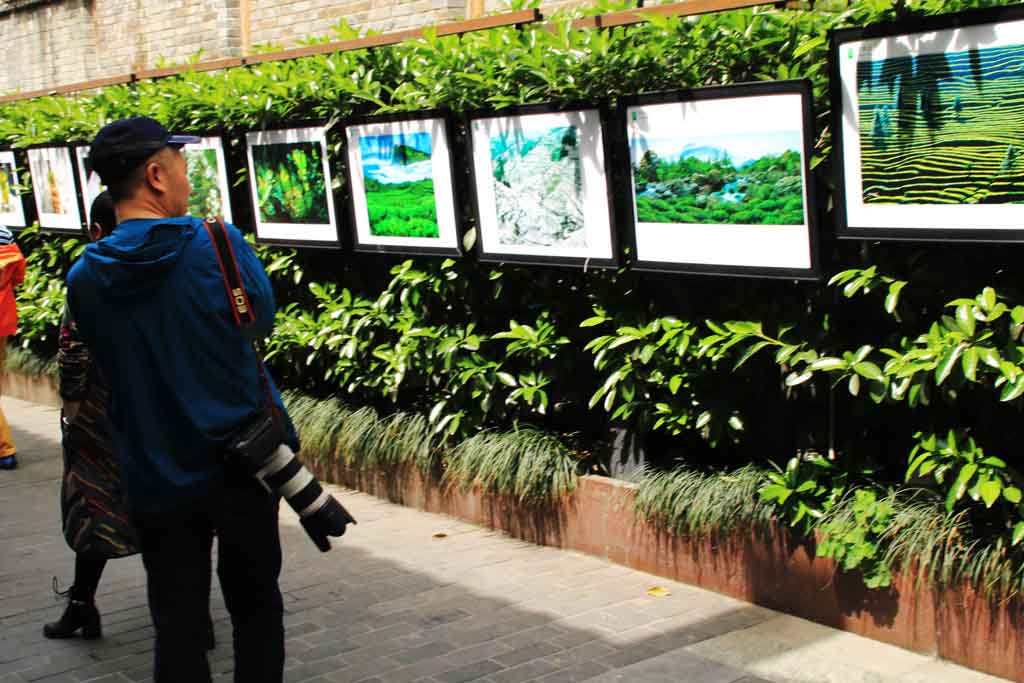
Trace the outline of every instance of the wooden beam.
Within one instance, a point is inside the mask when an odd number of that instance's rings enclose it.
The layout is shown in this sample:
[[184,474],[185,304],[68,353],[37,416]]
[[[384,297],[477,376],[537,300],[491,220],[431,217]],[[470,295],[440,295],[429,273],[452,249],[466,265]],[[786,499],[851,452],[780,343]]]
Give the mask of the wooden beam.
[[116,85],[126,84],[132,82],[134,78],[133,74],[122,74],[110,77],[71,84],[66,86],[61,86],[53,90],[54,94],[68,94],[77,92],[91,90]]
[[227,58],[223,59],[184,65],[179,65],[136,72],[134,76],[135,80],[156,79],[178,75],[189,72],[204,72],[228,69],[242,66],[246,61],[242,58]]
[[441,24],[437,27],[437,35],[448,35],[465,33],[502,27],[524,25],[540,21],[542,17],[541,11],[535,8],[483,17]]
[[683,0],[685,1],[633,10],[628,10],[604,14],[597,17],[599,27],[606,28],[636,24],[646,21],[648,16],[690,16],[708,13],[718,12],[764,5],[775,5],[778,0]]

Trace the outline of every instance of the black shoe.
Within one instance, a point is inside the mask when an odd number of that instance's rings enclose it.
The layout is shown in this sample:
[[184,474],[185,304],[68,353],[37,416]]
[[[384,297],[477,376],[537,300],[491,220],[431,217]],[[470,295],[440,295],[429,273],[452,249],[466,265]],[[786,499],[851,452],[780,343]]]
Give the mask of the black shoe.
[[207,622],[207,640],[206,647],[208,651],[216,650],[216,640],[212,620]]
[[17,461],[16,456],[12,454],[12,455],[4,457],[0,457],[0,470],[13,470],[17,468]]
[[67,607],[59,620],[45,625],[43,631],[45,637],[53,639],[61,639],[73,637],[77,631],[81,629],[81,637],[87,639],[96,639],[102,636],[101,622],[99,613],[94,604],[69,599]]

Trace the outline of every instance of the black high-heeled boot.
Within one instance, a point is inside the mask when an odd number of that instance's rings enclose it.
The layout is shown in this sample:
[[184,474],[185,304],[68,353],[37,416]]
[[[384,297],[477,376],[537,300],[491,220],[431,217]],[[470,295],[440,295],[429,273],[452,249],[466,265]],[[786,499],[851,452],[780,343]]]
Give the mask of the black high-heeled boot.
[[67,607],[59,620],[45,625],[43,631],[45,637],[53,639],[61,639],[73,637],[77,631],[81,629],[81,637],[87,639],[96,639],[102,636],[101,618],[95,604],[69,599]]

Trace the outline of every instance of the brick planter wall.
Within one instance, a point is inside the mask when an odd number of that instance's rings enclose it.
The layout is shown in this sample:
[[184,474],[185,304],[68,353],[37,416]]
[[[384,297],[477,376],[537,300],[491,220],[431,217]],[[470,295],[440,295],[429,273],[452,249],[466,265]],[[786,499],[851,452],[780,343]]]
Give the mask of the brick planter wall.
[[42,376],[24,375],[20,373],[3,370],[0,374],[0,395],[9,395],[15,398],[49,406],[60,407],[61,403],[58,387],[48,377]]

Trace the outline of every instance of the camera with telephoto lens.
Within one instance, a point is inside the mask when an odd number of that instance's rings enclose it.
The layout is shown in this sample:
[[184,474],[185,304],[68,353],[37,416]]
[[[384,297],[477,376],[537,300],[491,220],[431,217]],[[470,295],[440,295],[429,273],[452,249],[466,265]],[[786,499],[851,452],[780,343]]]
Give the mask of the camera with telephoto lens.
[[280,494],[299,516],[302,526],[322,553],[332,549],[328,537],[341,537],[347,524],[357,522],[334,497],[323,489],[312,473],[303,465],[291,448],[284,443],[284,434],[272,415],[261,415],[250,423],[229,443],[227,450],[242,466],[246,471],[254,476],[269,490]]

